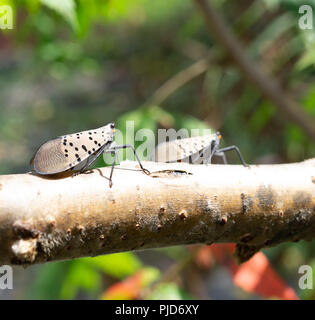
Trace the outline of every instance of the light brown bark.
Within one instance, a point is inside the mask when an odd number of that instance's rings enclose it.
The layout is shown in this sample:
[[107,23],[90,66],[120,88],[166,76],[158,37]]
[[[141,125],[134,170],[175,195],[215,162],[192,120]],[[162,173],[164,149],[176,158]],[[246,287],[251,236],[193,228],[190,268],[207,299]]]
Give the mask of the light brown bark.
[[91,173],[82,174],[74,177],[45,178],[30,174],[6,175],[0,176],[0,264],[21,264],[25,265],[86,256],[92,256],[115,252],[200,243],[208,244],[216,242],[238,242],[237,254],[240,261],[244,261],[260,248],[271,246],[287,241],[310,240],[315,236],[315,158],[306,162],[284,165],[263,165],[247,168],[237,165],[191,165],[183,163],[167,164],[162,163],[144,162],[144,166],[152,172],[150,176],[143,174],[134,162],[124,162],[114,170],[113,187],[109,188],[108,178],[109,168],[96,169]]

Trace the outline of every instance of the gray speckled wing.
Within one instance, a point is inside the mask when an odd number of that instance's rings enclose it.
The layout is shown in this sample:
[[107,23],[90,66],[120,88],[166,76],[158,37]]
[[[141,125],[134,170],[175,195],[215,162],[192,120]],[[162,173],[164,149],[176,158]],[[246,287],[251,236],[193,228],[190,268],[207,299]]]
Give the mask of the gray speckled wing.
[[212,141],[216,139],[216,134],[212,134],[208,135],[201,136],[174,140],[169,142],[165,142],[158,145],[155,150],[154,160],[158,162],[173,162],[185,159],[186,158],[197,153],[205,148],[209,147]]
[[104,144],[108,144],[108,148],[113,140],[113,135],[115,130],[109,125],[96,129],[80,132],[59,137],[53,140],[51,140],[43,144],[36,153],[32,162],[34,169],[37,173],[45,175],[59,173],[75,168],[76,170],[80,167],[83,167],[83,163],[86,163],[87,159],[98,151]]

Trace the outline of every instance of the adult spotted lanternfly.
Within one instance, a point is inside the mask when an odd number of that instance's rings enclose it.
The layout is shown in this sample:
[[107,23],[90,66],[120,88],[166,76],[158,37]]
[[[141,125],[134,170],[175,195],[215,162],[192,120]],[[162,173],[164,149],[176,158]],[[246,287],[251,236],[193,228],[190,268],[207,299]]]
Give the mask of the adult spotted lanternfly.
[[244,166],[248,167],[243,158],[237,146],[231,146],[219,149],[220,141],[222,137],[220,133],[218,132],[214,134],[174,140],[169,142],[165,142],[160,144],[156,147],[154,156],[154,160],[158,162],[181,162],[182,160],[191,158],[194,159],[203,159],[203,163],[211,163],[211,160],[214,155],[217,156],[222,157],[225,164],[227,163],[225,152],[233,150],[237,152],[240,160]]
[[77,174],[83,172],[103,153],[113,153],[114,155],[109,179],[110,187],[112,186],[112,176],[116,159],[119,161],[117,150],[121,149],[130,148],[132,149],[142,171],[147,174],[151,173],[143,167],[133,146],[128,144],[116,146],[114,140],[115,126],[114,122],[107,125],[96,129],[61,136],[53,140],[48,141],[41,146],[35,154],[31,161],[35,172],[41,175],[51,175],[56,174],[70,170],[76,172]]

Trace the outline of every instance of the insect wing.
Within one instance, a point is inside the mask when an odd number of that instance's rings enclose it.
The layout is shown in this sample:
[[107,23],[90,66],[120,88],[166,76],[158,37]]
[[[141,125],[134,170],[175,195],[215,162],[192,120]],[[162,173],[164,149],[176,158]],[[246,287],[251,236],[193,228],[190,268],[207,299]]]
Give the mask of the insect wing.
[[66,171],[74,168],[77,170],[86,163],[88,158],[98,151],[105,143],[109,147],[113,140],[113,136],[114,130],[109,130],[108,126],[100,128],[76,133],[63,136],[47,142],[41,146],[35,155],[33,162],[34,170],[40,174],[54,174]]
[[183,139],[179,139],[168,142],[162,143],[157,146],[155,150],[155,161],[160,162],[174,162],[180,160],[182,160],[194,155],[198,155],[203,149],[208,148],[215,139],[216,135],[210,134],[212,135],[208,135],[188,138]]

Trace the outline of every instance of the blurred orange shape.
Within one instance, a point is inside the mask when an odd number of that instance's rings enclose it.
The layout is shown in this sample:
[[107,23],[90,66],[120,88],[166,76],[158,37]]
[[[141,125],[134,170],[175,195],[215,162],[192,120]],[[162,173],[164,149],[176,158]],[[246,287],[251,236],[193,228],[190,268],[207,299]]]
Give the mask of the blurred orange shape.
[[138,299],[142,290],[158,279],[160,276],[160,271],[153,267],[145,267],[143,268],[127,278],[113,285],[106,290],[101,297],[101,299],[108,300],[129,300]]
[[136,299],[139,295],[142,288],[142,279],[143,271],[141,270],[124,280],[113,285],[105,291],[101,298],[101,299],[106,300],[129,300]]
[[256,253],[251,259],[239,266],[235,262],[233,256],[233,252],[235,248],[235,244],[229,244],[216,244],[208,247],[212,254],[220,264],[225,266],[230,272],[233,278],[234,284],[239,287],[248,292],[259,295],[266,298],[275,298],[289,300],[295,300],[299,299],[293,289],[286,284],[276,272],[270,264],[266,256],[261,252]]
[[266,256],[261,252],[257,252],[251,259],[239,266],[235,265],[234,268],[230,268],[231,273],[232,272],[235,285],[240,286],[244,291],[255,293],[264,297],[271,298],[276,298],[288,300],[297,300],[298,298],[295,293],[295,291],[286,284],[279,276],[272,267],[269,262]]

